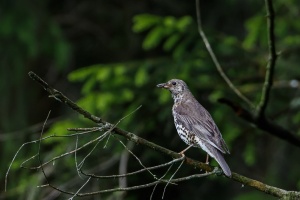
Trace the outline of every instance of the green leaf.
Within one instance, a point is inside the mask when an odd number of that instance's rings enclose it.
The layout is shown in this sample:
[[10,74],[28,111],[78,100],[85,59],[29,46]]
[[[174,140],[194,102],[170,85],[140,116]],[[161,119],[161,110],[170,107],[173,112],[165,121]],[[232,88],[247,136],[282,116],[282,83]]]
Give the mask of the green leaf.
[[97,83],[96,79],[94,76],[86,80],[83,87],[82,88],[82,92],[83,94],[87,94],[91,92],[92,92],[92,91],[94,87]]
[[108,66],[103,66],[99,67],[97,71],[96,76],[97,81],[104,81],[110,78],[112,73],[112,68]]
[[148,78],[147,72],[146,72],[145,68],[140,67],[135,76],[135,85],[137,86],[141,86],[147,82]]
[[124,89],[123,91],[122,89],[122,95],[121,95],[124,99],[124,101],[129,101],[133,100],[134,96],[134,95],[133,91],[128,89]]
[[156,27],[149,32],[146,37],[143,43],[143,48],[146,50],[152,49],[158,46],[160,42],[165,35],[164,34],[164,28],[159,26],[160,27]]
[[103,65],[94,65],[92,66],[86,67],[75,70],[71,72],[68,76],[68,80],[72,82],[78,82],[83,81],[88,78],[92,75],[98,74],[99,70],[101,71],[102,70],[101,66]]
[[245,25],[248,32],[247,36],[244,40],[242,45],[243,45],[244,48],[248,50],[253,48],[256,43],[260,37],[262,32],[262,28],[266,28],[264,26],[265,19],[260,15],[258,15],[248,20]]
[[179,40],[181,36],[180,34],[173,34],[172,36],[168,37],[166,41],[165,41],[163,46],[164,50],[169,51],[173,48],[174,48],[174,47]]
[[167,27],[174,27],[176,24],[176,18],[172,16],[168,16],[164,18],[163,21],[164,25]]
[[139,33],[137,32],[142,32],[149,29],[153,26],[157,24],[161,21],[161,17],[149,14],[140,14],[142,15],[137,15],[133,17],[133,28],[132,26],[133,31]]
[[185,16],[181,18],[180,18],[177,23],[176,25],[177,25],[178,30],[182,31],[181,32],[185,31],[188,26],[192,24],[193,20],[192,20],[191,16]]
[[88,111],[93,113],[94,111],[94,114],[97,107],[96,103],[97,104],[102,102],[103,101],[98,102],[97,99],[98,99],[97,97],[97,93],[93,92],[89,93],[84,95],[81,99],[77,101],[77,103],[81,108],[82,106],[85,110],[89,110]]

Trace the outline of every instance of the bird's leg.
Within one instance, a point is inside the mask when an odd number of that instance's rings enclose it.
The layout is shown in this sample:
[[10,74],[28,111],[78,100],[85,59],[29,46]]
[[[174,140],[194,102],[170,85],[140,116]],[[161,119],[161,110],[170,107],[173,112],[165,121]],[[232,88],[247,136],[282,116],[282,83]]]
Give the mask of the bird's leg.
[[185,150],[186,151],[194,145],[191,145],[189,146],[185,149],[180,152],[179,153],[179,154],[184,155]]
[[[209,154],[207,154],[206,159],[206,160],[205,164],[209,165],[209,162],[210,158]],[[208,171],[205,172],[208,173]]]
[[209,164],[210,157],[208,153],[206,157],[206,162],[205,162],[208,166]]

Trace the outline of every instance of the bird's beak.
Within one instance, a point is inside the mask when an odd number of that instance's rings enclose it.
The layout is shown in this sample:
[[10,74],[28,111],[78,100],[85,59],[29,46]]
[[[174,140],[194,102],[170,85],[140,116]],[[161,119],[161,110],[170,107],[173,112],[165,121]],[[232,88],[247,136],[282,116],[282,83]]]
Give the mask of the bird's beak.
[[162,84],[158,84],[157,87],[167,89],[169,88],[169,85],[166,83],[160,83]]

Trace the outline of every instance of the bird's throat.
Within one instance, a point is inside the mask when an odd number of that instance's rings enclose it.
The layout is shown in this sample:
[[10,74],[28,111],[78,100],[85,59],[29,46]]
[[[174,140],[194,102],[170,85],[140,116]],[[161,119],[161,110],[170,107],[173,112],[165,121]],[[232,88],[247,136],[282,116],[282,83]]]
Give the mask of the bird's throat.
[[172,93],[172,97],[174,101],[174,103],[178,103],[182,101],[183,97],[183,94],[178,93],[176,94],[177,93]]

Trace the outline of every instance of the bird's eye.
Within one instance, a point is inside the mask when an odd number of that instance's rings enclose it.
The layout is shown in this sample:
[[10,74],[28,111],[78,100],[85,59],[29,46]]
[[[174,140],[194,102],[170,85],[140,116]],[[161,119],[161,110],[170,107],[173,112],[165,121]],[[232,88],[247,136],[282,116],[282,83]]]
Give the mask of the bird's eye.
[[172,82],[172,85],[176,85],[176,82]]

